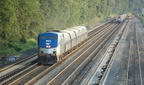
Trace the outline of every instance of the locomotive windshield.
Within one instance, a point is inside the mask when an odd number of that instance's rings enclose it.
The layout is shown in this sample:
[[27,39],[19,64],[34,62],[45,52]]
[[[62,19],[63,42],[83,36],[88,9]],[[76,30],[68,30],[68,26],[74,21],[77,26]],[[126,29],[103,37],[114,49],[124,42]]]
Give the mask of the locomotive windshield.
[[57,36],[40,36],[40,39],[57,39]]
[[40,39],[48,39],[48,36],[40,36]]
[[57,36],[50,36],[50,39],[57,39]]

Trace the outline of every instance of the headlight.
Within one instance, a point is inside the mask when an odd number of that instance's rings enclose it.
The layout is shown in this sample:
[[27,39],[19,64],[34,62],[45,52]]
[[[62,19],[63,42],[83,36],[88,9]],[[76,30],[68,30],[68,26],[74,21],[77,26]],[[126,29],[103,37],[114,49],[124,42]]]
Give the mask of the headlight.
[[56,51],[53,51],[53,54],[56,54]]
[[47,45],[46,48],[51,48],[51,46],[49,45]]

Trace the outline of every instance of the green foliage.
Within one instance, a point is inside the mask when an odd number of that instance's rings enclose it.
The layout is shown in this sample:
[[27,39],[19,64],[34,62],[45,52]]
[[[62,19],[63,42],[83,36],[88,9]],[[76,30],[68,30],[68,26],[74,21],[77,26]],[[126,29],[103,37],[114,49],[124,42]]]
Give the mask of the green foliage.
[[31,48],[36,47],[36,42],[32,40],[28,40],[30,41],[27,41],[27,43],[15,42],[10,42],[4,45],[5,44],[1,45],[0,51],[1,50],[0,52],[1,56],[4,56],[12,54],[19,54],[19,53],[27,50]]
[[[28,48],[35,46],[37,37],[38,34],[43,32],[50,31],[54,29],[62,29],[78,25],[92,25],[101,20],[114,14],[120,14],[131,11],[134,11],[134,9],[138,9],[142,7],[144,3],[144,1],[142,0],[1,0],[0,3],[0,48],[0,55],[15,54],[17,54],[17,52],[21,52]],[[33,40],[31,42],[31,39],[35,39]]]
[[139,18],[140,18],[143,26],[144,28],[144,15],[140,14],[139,13]]

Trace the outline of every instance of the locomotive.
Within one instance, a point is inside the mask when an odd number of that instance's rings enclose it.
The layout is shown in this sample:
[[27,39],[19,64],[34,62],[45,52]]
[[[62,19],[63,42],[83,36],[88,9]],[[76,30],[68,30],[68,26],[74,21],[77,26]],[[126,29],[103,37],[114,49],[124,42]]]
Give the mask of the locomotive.
[[79,46],[80,46],[81,43],[84,42],[84,41],[87,37],[88,36],[86,27],[84,26],[78,26],[74,27],[63,30],[55,32],[48,32],[42,33],[38,35],[38,59],[40,64],[53,64],[62,60],[64,57],[66,55]]

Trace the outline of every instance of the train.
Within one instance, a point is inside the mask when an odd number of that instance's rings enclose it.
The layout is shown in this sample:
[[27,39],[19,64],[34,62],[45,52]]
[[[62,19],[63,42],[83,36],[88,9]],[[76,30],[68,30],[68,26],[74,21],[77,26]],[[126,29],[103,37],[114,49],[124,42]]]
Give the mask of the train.
[[116,22],[119,23],[123,22],[126,18],[127,16],[127,14],[123,14],[116,17]]
[[42,33],[38,35],[38,58],[39,64],[52,64],[56,63],[60,61],[64,58],[64,56],[71,52],[71,51],[75,49],[83,43],[88,36],[87,29],[85,26],[77,26],[63,30],[54,31]]

